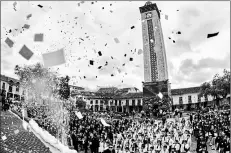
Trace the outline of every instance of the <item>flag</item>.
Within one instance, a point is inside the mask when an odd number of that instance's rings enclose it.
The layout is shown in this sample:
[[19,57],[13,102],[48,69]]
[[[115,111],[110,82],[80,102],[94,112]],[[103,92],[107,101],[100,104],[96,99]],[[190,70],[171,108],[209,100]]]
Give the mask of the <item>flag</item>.
[[105,126],[109,126],[111,125],[107,124],[105,120],[101,118],[101,123]]
[[163,97],[162,93],[160,91],[158,95],[161,100]]
[[46,67],[50,67],[63,64],[65,63],[65,59],[64,52],[63,48],[59,50],[54,52],[48,53],[42,55],[43,57],[44,66]]
[[28,60],[32,57],[34,53],[25,45],[21,48],[21,49],[19,53],[20,55],[24,57],[24,58]]
[[80,119],[84,118],[83,117],[81,113],[82,112],[79,112],[75,111],[76,116]]

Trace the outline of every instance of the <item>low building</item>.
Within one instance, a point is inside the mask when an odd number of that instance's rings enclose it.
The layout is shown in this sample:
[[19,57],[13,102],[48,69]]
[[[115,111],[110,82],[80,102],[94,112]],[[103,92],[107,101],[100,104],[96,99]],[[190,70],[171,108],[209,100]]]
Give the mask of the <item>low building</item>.
[[18,101],[22,99],[24,99],[24,92],[22,88],[21,86],[20,88],[20,84],[19,80],[9,77],[5,76],[6,75],[1,75],[1,85],[0,90],[1,88],[1,93],[4,92],[5,92],[5,93],[8,99],[9,98],[13,98],[14,100],[18,100]]
[[100,88],[97,92],[93,93],[89,96],[86,96],[85,94],[87,105],[94,111],[102,111],[109,110],[117,112],[128,112],[128,113],[134,110],[137,111],[141,111],[142,109],[142,100],[143,94],[136,88],[135,87],[131,88],[126,88],[118,89],[114,87],[110,88]]
[[192,87],[188,88],[172,89],[171,91],[173,103],[173,109],[177,108],[186,109],[184,110],[189,110],[196,109],[202,106],[205,107],[209,106],[213,106],[215,104],[212,96],[202,97],[199,96],[200,91],[200,87]]

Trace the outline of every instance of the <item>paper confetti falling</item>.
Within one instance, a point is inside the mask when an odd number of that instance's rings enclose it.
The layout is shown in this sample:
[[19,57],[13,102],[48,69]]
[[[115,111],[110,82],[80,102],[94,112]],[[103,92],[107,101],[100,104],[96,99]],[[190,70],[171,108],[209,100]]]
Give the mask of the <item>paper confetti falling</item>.
[[21,49],[19,53],[20,55],[24,57],[24,58],[28,60],[32,57],[34,53],[25,45],[21,48]]
[[165,19],[168,20],[168,15],[165,15]]
[[139,49],[138,51],[138,55],[142,54],[143,53],[142,49]]
[[207,35],[207,38],[209,38],[217,36],[219,33],[219,32],[215,33],[212,33]]
[[5,42],[11,49],[13,47],[14,43],[12,40],[7,37],[7,40],[6,38]]
[[114,38],[114,40],[116,43],[120,43],[118,38]]
[[42,34],[35,34],[34,37],[34,41],[37,42],[42,42],[43,40],[44,35]]
[[23,28],[28,29],[30,28],[30,25],[26,24],[24,24]]
[[45,68],[46,67],[50,67],[63,64],[66,62],[65,59],[64,53],[64,49],[63,48],[59,50],[54,52],[48,53],[42,55]]

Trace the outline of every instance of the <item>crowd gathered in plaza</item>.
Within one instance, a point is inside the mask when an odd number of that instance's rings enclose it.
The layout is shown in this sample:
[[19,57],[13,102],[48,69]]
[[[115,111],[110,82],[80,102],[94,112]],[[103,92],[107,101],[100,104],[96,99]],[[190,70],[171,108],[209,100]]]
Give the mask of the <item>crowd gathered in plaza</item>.
[[[175,110],[172,117],[168,119],[164,115],[157,120],[144,113],[143,110],[138,118],[135,112],[129,117],[116,118],[112,112],[101,113],[97,112],[90,113],[82,112],[83,118],[78,118],[73,112],[70,123],[70,131],[69,135],[71,139],[71,144],[77,152],[83,152],[88,153],[89,151],[93,153],[138,153],[189,153],[193,151],[193,149],[198,153],[208,153],[212,150],[222,153],[228,153],[230,150],[230,111],[225,111],[215,110],[191,112],[186,116],[182,116],[182,112]],[[8,99],[2,99],[3,105],[3,110],[8,110],[14,104]],[[108,124],[106,127],[101,120],[102,117]],[[192,148],[193,140],[196,144],[196,148]]]

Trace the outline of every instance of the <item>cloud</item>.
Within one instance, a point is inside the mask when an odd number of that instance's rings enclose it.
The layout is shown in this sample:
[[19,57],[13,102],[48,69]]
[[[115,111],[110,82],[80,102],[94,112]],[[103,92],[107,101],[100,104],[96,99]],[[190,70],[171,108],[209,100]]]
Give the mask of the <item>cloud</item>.
[[[142,89],[143,73],[143,54],[139,55],[137,53],[138,49],[143,49],[143,44],[139,6],[144,6],[145,2],[107,2],[97,2],[92,5],[91,2],[86,2],[78,6],[78,2],[38,2],[17,2],[17,13],[13,9],[13,2],[3,2],[2,9],[1,44],[3,63],[9,62],[10,67],[3,72],[9,75],[13,75],[13,67],[17,64],[32,64],[38,61],[42,62],[42,54],[64,48],[67,64],[52,68],[56,70],[58,67],[60,75],[66,75],[75,76],[79,86],[88,86],[94,89],[97,85],[102,86],[106,85],[111,86],[136,86]],[[228,55],[230,55],[230,10],[228,2],[163,2],[157,1],[158,9],[161,9],[161,22],[167,56],[169,75],[170,81],[173,87],[179,87],[196,86],[205,80],[222,69],[230,67]],[[20,49],[25,44],[36,54],[28,61],[22,58],[18,53]],[[44,42],[40,43],[34,43],[33,38],[35,33],[44,33]],[[10,29],[21,28],[25,23],[30,25],[30,29],[22,31],[13,31],[13,35],[6,32]],[[9,48],[4,41],[7,36],[16,42],[13,48]],[[210,39],[206,38],[208,33],[216,32],[220,32],[218,36]],[[95,65],[89,66],[89,60],[95,60]],[[33,14],[30,19],[26,20],[27,14]],[[121,43],[115,43],[114,38],[118,38]],[[38,8],[38,4],[43,5],[45,9]],[[98,56],[98,51],[102,52],[103,56]],[[164,15],[168,15],[168,20],[164,19]],[[132,62],[128,61],[130,57],[134,58]],[[181,31],[181,35],[176,34],[177,31]],[[98,70],[98,66],[102,66],[102,70]],[[122,71],[118,74],[118,67]],[[107,60],[108,65],[104,66]],[[136,26],[132,30],[131,26]],[[172,43],[173,39],[177,43]],[[83,80],[83,76],[88,77]],[[115,76],[111,77],[112,72]],[[171,36],[171,40],[167,39]],[[123,56],[127,53],[127,57]]]

